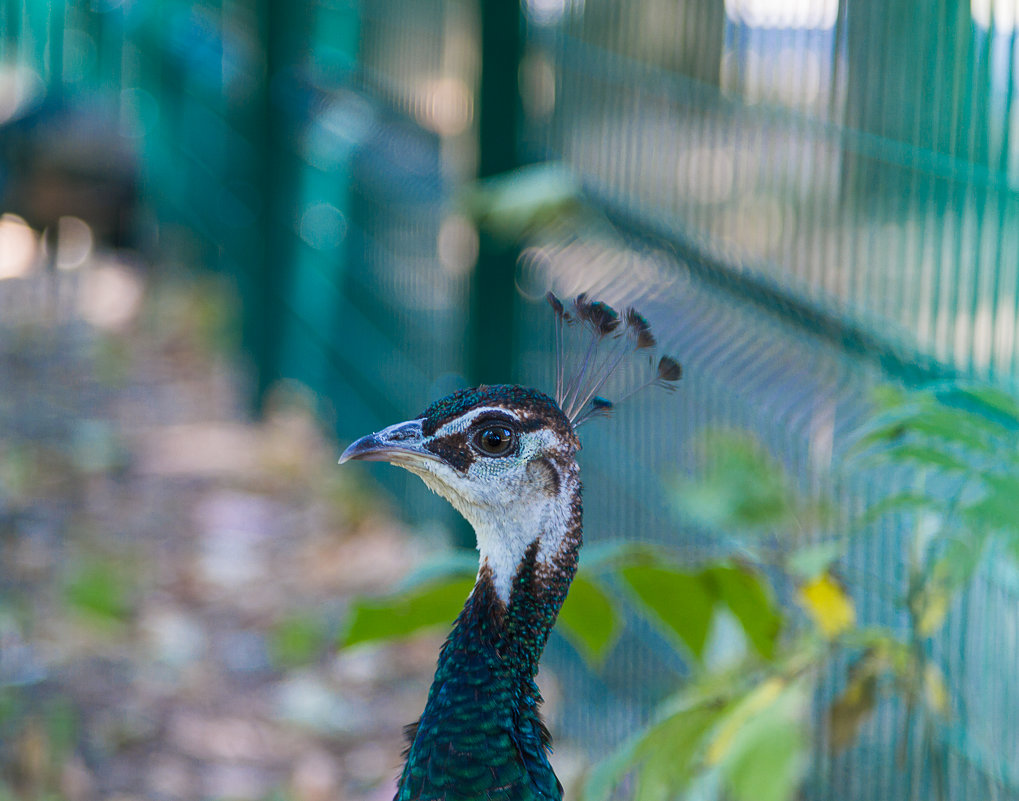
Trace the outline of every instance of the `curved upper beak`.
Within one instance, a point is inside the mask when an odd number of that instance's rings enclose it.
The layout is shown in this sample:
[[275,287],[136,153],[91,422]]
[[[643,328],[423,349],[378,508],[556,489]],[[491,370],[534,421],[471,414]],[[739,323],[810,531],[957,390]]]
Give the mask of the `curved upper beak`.
[[339,460],[339,465],[351,460],[374,461],[383,461],[400,465],[413,464],[425,459],[439,461],[439,456],[424,448],[425,439],[422,428],[422,421],[418,419],[392,425],[379,432],[361,438],[352,443],[343,453]]

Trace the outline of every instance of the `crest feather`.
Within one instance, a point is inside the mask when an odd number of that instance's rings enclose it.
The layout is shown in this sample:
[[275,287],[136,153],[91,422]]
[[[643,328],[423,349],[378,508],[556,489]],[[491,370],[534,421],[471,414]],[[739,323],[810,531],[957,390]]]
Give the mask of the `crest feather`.
[[[555,315],[555,347],[557,362],[555,399],[566,416],[575,427],[597,416],[609,416],[617,404],[646,387],[655,385],[672,391],[683,373],[679,362],[670,356],[650,357],[648,379],[629,389],[615,403],[597,394],[625,360],[638,352],[657,349],[657,341],[647,320],[635,308],[629,307],[622,316],[608,304],[590,299],[586,293],[579,294],[567,305],[550,291],[546,297]],[[573,322],[580,322],[589,335],[585,355],[577,368],[570,375],[566,363],[566,334]]]

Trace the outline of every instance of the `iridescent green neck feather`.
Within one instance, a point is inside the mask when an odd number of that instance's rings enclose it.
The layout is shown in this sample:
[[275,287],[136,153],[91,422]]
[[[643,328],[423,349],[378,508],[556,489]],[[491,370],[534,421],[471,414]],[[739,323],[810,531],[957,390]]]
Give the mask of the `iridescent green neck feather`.
[[550,564],[540,564],[538,537],[529,547],[514,579],[508,606],[497,596],[490,569],[482,564],[477,583],[442,650],[426,706],[419,723],[408,730],[409,746],[396,801],[472,801],[479,799],[514,801],[559,801],[563,791],[549,763],[550,737],[540,718],[541,695],[535,682],[539,660],[574,574],[581,541],[580,485],[571,501],[570,525],[556,558]]

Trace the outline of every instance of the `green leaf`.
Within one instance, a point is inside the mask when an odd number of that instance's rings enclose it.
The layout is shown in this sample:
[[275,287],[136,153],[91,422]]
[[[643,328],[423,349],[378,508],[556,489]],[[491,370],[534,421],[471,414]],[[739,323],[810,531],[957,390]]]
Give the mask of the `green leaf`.
[[664,546],[648,543],[616,540],[585,545],[580,555],[580,570],[588,575],[617,570],[624,566],[636,564],[651,564],[671,561],[676,559],[676,550]]
[[719,729],[735,722],[736,726],[719,760],[719,766],[731,795],[736,801],[791,801],[795,796],[805,762],[807,738],[804,731],[808,692],[805,681],[796,681],[776,694],[772,691],[778,679],[771,679],[750,692],[741,703],[735,705],[719,725]]
[[799,724],[789,721],[778,721],[765,729],[730,765],[724,774],[733,797],[738,801],[790,801],[796,798],[805,759],[805,738]]
[[1013,396],[999,389],[988,386],[962,386],[950,385],[946,388],[937,390],[935,394],[939,402],[949,406],[960,407],[977,415],[981,414],[992,421],[1012,431],[1019,429],[1019,404]]
[[960,515],[969,526],[977,530],[1002,530],[1019,533],[1019,476],[988,476],[985,480],[987,491],[981,499],[967,505],[960,511]]
[[551,224],[578,211],[582,204],[579,183],[565,165],[549,162],[527,166],[495,176],[475,185],[463,196],[464,206],[480,227],[503,240],[516,241],[540,226]]
[[619,634],[619,617],[613,600],[600,585],[581,574],[575,577],[558,618],[558,628],[589,663],[597,664],[601,662]]
[[930,570],[930,576],[941,582],[950,590],[960,590],[971,578],[975,572],[983,555],[985,546],[990,536],[988,530],[978,529],[974,531],[951,536],[945,539],[943,551]]
[[743,567],[722,565],[710,568],[704,572],[705,578],[713,582],[718,599],[722,601],[739,621],[750,642],[758,653],[766,659],[773,659],[776,641],[782,625],[782,616],[774,605],[767,588],[758,575]]
[[638,598],[642,611],[669,634],[675,636],[698,661],[702,658],[717,604],[724,603],[739,622],[753,648],[765,659],[773,658],[776,640],[782,625],[782,617],[772,600],[769,589],[758,574],[744,567],[724,564],[711,566],[701,571],[691,572],[675,567],[664,567],[659,565],[639,564],[625,567],[618,572],[620,576]]
[[889,444],[911,438],[922,441],[927,437],[985,452],[994,449],[1000,429],[988,427],[983,419],[978,416],[959,411],[925,407],[918,411],[911,411],[907,414],[885,415],[886,421],[867,427],[852,447],[854,451],[877,445]]
[[624,776],[631,772],[636,772],[637,788],[635,798],[644,801],[665,801],[683,790],[696,773],[698,757],[705,737],[725,710],[724,702],[717,698],[704,699],[695,696],[696,690],[687,691],[668,706],[669,712],[628,740],[605,759],[592,771],[582,790],[583,801],[606,801]]
[[789,572],[796,576],[806,580],[813,579],[826,572],[831,565],[840,558],[844,550],[844,543],[837,541],[824,541],[799,548],[788,555],[786,565]]
[[280,621],[271,630],[269,636],[269,649],[274,662],[281,667],[288,668],[310,663],[323,651],[327,637],[326,627],[322,621],[309,615],[296,615]]
[[642,739],[637,748],[635,756],[642,763],[637,775],[637,790],[634,801],[667,801],[686,788],[698,767],[696,763],[704,738],[716,723],[725,707],[720,706],[696,705],[674,714],[653,726]]
[[718,529],[751,529],[772,528],[795,524],[796,504],[784,472],[757,441],[743,433],[722,431],[709,434],[706,438],[705,449],[713,458],[704,475],[696,479],[680,479],[674,482],[674,497],[679,510],[703,525]]
[[346,633],[343,639],[343,645],[348,647],[360,643],[403,638],[422,631],[442,626],[450,626],[460,611],[473,586],[474,578],[455,577],[427,584],[382,599],[361,599],[353,603]]
[[904,403],[908,397],[907,393],[902,388],[889,384],[883,384],[874,388],[872,395],[872,399],[875,405],[880,409],[887,409],[896,407]]
[[65,599],[71,607],[98,622],[106,624],[118,624],[126,621],[131,611],[130,586],[118,566],[109,562],[89,562],[80,567],[65,588]]
[[872,452],[869,456],[878,461],[885,461],[895,463],[914,463],[922,466],[960,471],[966,471],[970,466],[953,455],[932,446],[912,444],[907,443]]
[[700,575],[688,573],[675,568],[667,568],[644,565],[636,565],[621,569],[620,575],[640,601],[646,611],[651,612],[651,619],[662,625],[667,632],[677,636],[696,659],[701,660],[714,610],[716,597]]
[[911,510],[930,509],[941,513],[945,507],[945,502],[941,499],[920,493],[908,492],[903,492],[888,496],[869,507],[859,521],[860,526],[869,525],[889,513]]
[[641,732],[627,740],[606,758],[600,760],[597,766],[591,771],[584,784],[581,795],[584,801],[608,801],[614,788],[621,780],[629,772],[636,766],[636,756],[637,750],[647,733]]

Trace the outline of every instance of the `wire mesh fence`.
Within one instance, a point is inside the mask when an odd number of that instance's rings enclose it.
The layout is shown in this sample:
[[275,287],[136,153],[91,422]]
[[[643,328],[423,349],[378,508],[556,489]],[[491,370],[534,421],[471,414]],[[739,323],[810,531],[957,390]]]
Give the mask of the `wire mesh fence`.
[[[1012,385],[1015,377],[1015,199],[1011,142],[1015,27],[1003,8],[951,3],[925,7],[857,2],[768,6],[747,2],[620,5],[587,1],[582,8],[567,4],[546,15],[531,13],[527,58],[555,78],[530,88],[554,96],[531,121],[529,144],[541,158],[567,162],[603,208],[617,236],[614,244],[553,239],[530,261],[561,292],[583,291],[643,307],[688,367],[678,407],[643,409],[634,426],[607,431],[585,463],[589,480],[612,488],[589,504],[591,536],[677,537],[696,559],[725,546],[725,537],[668,521],[656,476],[673,469],[697,474],[705,465],[684,443],[714,425],[746,427],[767,443],[802,484],[835,496],[845,511],[862,509],[895,480],[875,473],[846,487],[837,474],[850,434],[867,414],[867,387],[881,380],[921,380],[957,374],[992,378]],[[1008,713],[989,706],[985,681],[994,674],[1001,699],[1014,697],[1015,643],[972,628],[988,624],[1013,633],[1014,574],[1001,565],[985,570],[933,648],[951,686],[966,700],[946,739],[925,752],[902,704],[886,702],[856,747],[833,756],[822,714],[807,798],[1014,797],[1015,732]],[[902,628],[905,531],[900,520],[868,530],[855,541],[845,567],[863,620]],[[654,658],[628,648],[623,675],[654,675]],[[819,711],[839,693],[844,664],[828,678]],[[592,477],[600,464],[612,466],[612,474]]]

